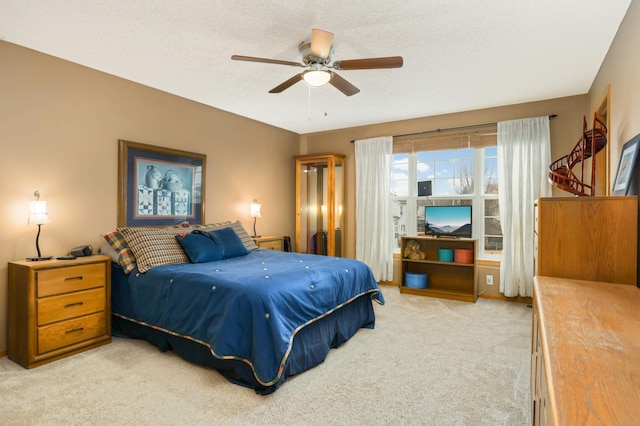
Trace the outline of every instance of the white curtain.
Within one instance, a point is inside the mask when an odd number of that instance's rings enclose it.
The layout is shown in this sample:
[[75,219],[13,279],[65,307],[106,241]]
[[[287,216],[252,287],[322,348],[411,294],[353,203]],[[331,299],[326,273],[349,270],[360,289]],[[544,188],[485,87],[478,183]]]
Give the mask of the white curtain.
[[548,168],[550,164],[550,142],[549,117],[545,116],[511,121],[499,122],[497,127],[498,135],[499,199],[500,217],[503,234],[503,249],[500,272],[500,291],[507,297],[523,296],[531,297],[533,292],[534,260],[534,203],[537,198],[551,196],[551,186],[548,182]]
[[356,181],[356,258],[367,264],[372,270],[377,281],[393,281],[393,219],[391,213],[390,176],[392,159],[393,137],[380,137],[371,139],[355,141]]

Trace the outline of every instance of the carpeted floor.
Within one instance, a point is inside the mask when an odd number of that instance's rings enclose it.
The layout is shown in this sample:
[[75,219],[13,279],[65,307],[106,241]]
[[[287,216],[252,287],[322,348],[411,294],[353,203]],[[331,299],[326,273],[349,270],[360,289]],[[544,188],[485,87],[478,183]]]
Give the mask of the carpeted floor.
[[163,353],[144,341],[115,338],[111,344],[27,371],[5,357],[0,359],[0,423],[4,425],[93,425],[112,424],[151,425],[198,424],[247,425],[271,424],[286,425],[525,425],[530,424],[530,371],[531,309],[522,304],[482,299],[475,304],[400,294],[396,287],[381,287],[388,304],[376,307],[377,322],[375,330],[363,329],[337,350],[332,350],[324,364],[288,380],[272,395],[258,396],[250,389],[231,384],[214,371],[188,363],[171,352]]

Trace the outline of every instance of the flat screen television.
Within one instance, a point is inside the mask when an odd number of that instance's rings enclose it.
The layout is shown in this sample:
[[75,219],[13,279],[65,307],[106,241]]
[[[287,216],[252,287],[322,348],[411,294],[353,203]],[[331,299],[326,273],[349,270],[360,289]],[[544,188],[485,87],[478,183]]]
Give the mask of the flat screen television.
[[429,205],[425,207],[425,234],[439,237],[462,238],[471,238],[472,226],[472,207],[469,205],[443,206],[437,206]]

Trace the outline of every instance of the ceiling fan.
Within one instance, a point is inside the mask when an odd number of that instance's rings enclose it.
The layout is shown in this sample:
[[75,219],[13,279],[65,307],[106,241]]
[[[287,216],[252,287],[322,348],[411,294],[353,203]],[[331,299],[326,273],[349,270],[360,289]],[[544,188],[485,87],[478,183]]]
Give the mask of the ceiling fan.
[[311,42],[302,42],[299,46],[299,51],[302,56],[302,63],[295,62],[237,55],[233,55],[230,59],[235,60],[276,64],[307,68],[306,70],[292,77],[269,91],[269,93],[280,93],[302,80],[306,81],[310,86],[321,86],[328,83],[335,87],[347,96],[353,95],[361,91],[332,70],[353,70],[399,68],[403,66],[403,58],[399,56],[361,59],[334,61],[331,65],[331,57],[333,53],[333,33],[313,28]]

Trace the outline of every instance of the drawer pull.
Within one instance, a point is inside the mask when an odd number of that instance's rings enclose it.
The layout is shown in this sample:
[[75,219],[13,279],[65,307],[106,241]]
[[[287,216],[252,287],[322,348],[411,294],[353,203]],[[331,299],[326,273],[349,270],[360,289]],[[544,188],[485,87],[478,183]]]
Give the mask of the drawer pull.
[[65,281],[78,281],[83,279],[83,276],[75,276],[73,277],[69,277],[65,278]]
[[82,306],[83,304],[83,302],[81,301],[79,302],[71,303],[64,306],[64,308],[68,308],[78,306]]
[[65,334],[69,334],[78,332],[82,332],[84,329],[83,327],[79,327],[79,328],[72,329],[65,332]]

